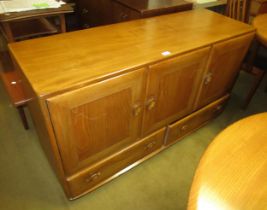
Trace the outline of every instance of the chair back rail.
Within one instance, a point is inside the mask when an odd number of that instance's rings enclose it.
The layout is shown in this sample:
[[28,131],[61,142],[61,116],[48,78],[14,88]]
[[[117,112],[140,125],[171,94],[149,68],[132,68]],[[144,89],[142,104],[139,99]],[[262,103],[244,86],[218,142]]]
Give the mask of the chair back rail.
[[227,2],[226,15],[231,18],[244,22],[248,23],[249,16],[250,0],[227,0]]

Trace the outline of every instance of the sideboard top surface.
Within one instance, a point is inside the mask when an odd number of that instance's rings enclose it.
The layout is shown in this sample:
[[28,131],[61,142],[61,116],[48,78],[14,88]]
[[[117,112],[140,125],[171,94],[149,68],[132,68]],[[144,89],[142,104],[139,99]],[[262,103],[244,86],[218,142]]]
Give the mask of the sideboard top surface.
[[[253,27],[207,10],[202,9],[143,19],[78,31],[46,37],[13,43],[9,45],[9,49],[23,73],[37,95],[41,97],[79,87],[123,72],[140,66],[158,61],[170,56],[175,55],[199,48],[210,44],[236,36],[254,31]],[[161,54],[167,51],[171,53],[166,56]]]

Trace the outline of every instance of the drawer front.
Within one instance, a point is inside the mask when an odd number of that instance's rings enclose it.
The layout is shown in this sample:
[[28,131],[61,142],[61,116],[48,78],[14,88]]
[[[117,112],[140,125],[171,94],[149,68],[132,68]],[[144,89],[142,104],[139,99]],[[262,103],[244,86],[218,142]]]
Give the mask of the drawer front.
[[158,131],[143,139],[123,151],[112,156],[98,163],[82,172],[67,179],[68,184],[73,198],[77,197],[77,196],[90,191],[110,180],[125,172],[129,169],[134,166],[133,164],[150,154],[159,150],[163,145],[165,130],[167,129],[163,128]]
[[84,28],[88,28],[91,27],[90,20],[91,19],[90,16],[89,9],[85,7],[84,7],[80,9],[80,13],[79,13],[82,24],[83,29]]
[[181,137],[185,136],[185,135],[190,133],[200,127],[208,121],[215,117],[223,111],[224,106],[226,102],[229,97],[229,94],[214,102],[203,108],[183,119],[168,126],[168,136],[167,138],[166,145],[168,145],[172,144],[181,139]]
[[113,22],[116,23],[132,20],[141,18],[141,15],[137,12],[126,7],[118,3],[114,2],[113,1],[112,7],[113,5],[113,12],[112,17],[113,15]]
[[76,0],[75,2],[77,6],[77,13],[80,17],[83,28],[87,28],[102,25],[110,24],[112,23],[111,19],[112,15],[111,6],[111,1],[109,0]]

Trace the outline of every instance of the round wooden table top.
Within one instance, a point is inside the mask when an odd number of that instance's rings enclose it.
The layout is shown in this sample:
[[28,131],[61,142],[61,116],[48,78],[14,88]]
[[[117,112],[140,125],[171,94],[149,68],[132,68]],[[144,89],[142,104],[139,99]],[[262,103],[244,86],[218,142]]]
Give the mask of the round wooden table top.
[[267,47],[267,13],[263,14],[262,14],[255,17],[252,23],[252,24],[257,30],[257,37],[261,43],[262,44],[266,47]]
[[205,152],[200,162],[195,175],[191,189],[188,206],[188,210],[263,210],[267,210],[267,113],[262,113],[241,120],[231,125],[220,133],[213,141]]

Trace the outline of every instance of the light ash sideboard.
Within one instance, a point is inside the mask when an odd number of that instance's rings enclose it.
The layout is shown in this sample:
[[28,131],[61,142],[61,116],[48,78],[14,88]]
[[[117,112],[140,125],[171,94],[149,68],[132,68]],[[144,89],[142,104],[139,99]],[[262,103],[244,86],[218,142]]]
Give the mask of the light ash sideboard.
[[29,103],[29,108],[42,145],[69,199],[74,199],[93,190],[180,140],[184,136],[190,133],[218,115],[223,109],[239,70],[241,62],[254,36],[254,28],[245,24],[206,10],[195,10],[180,13],[133,21],[36,39],[10,44],[9,48],[21,76],[25,90],[32,99]]

